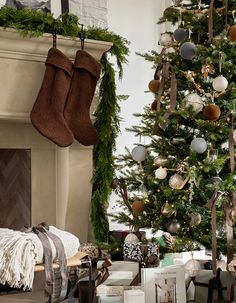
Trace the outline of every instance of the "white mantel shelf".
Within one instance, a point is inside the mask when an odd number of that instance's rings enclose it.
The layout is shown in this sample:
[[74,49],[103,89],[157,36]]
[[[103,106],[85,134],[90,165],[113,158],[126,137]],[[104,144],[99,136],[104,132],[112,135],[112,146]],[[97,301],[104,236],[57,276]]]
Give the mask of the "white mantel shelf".
[[[0,121],[5,122],[10,121],[23,122],[30,123],[29,114],[36,98],[41,85],[45,69],[44,63],[46,59],[48,51],[52,46],[53,40],[51,34],[45,34],[39,37],[28,36],[24,36],[14,29],[5,29],[0,27],[0,95],[1,99],[0,104]],[[57,38],[57,48],[63,52],[73,62],[77,50],[81,48],[81,43],[79,38],[74,39],[58,35]],[[99,60],[104,52],[108,51],[111,47],[113,43],[101,41],[85,39],[84,50],[91,54],[95,59]]]

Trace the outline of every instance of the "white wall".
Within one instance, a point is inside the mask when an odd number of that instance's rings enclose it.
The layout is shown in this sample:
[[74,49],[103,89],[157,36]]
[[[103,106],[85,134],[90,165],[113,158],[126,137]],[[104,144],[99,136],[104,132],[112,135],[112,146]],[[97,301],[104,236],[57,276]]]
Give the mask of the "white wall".
[[[125,130],[128,127],[139,124],[139,118],[133,117],[133,113],[142,113],[144,105],[149,105],[154,101],[152,93],[146,93],[149,81],[153,79],[154,70],[152,68],[152,64],[141,57],[136,55],[135,52],[145,53],[151,50],[158,50],[158,43],[161,32],[164,32],[165,27],[156,24],[165,7],[165,0],[108,0],[108,29],[126,38],[131,42],[130,51],[129,62],[124,68],[124,75],[122,81],[117,81],[117,94],[122,94],[130,96],[128,100],[121,103],[121,116],[123,120],[121,123],[121,132],[117,139],[117,147],[116,154],[123,154],[126,146],[131,150],[135,143],[139,143],[141,140]],[[110,205],[108,211],[113,212],[119,210],[115,204],[116,197],[114,194],[111,198]],[[110,229],[119,229],[119,224],[111,223]],[[145,143],[142,138],[140,143]]]

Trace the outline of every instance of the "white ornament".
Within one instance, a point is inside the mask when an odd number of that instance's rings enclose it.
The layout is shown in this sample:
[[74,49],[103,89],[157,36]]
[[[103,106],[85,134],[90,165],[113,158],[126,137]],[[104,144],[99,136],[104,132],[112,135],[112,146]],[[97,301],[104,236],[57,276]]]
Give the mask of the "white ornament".
[[196,93],[192,93],[188,95],[184,98],[184,101],[185,107],[193,107],[191,108],[195,111],[193,112],[200,113],[198,112],[202,111],[204,104],[201,97],[197,94]]
[[167,175],[167,168],[159,167],[155,172],[155,177],[158,179],[165,179]]
[[171,188],[175,189],[179,189],[182,185],[184,181],[183,177],[180,175],[176,173],[177,174],[172,175],[169,180],[169,184]]
[[228,86],[228,81],[224,76],[220,75],[214,79],[213,80],[212,85],[215,90],[220,92],[225,91],[225,90]]
[[124,242],[125,243],[138,243],[139,241],[138,237],[133,233],[130,233],[125,237]]
[[205,140],[202,138],[198,138],[198,137],[193,139],[190,145],[190,148],[194,151],[195,151],[200,154],[205,152],[207,148],[207,144]]
[[135,161],[141,162],[145,160],[147,152],[146,148],[143,146],[139,145],[139,146],[134,147],[131,153],[132,157]]
[[233,132],[233,139],[235,145],[236,143],[236,129],[234,129]]
[[185,267],[185,271],[190,277],[194,277],[199,273],[201,269],[201,265],[200,265],[199,261],[192,259],[191,259],[188,261],[187,262],[184,267]]
[[173,38],[171,34],[167,33],[163,33],[163,35],[162,33],[159,41],[159,44],[164,47],[169,48],[172,46],[173,42]]

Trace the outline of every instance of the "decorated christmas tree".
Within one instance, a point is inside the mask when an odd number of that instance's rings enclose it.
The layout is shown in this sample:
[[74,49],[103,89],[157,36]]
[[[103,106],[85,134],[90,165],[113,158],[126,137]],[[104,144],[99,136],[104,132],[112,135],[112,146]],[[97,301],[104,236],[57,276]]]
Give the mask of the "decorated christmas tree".
[[[210,249],[217,244],[218,252],[227,253],[229,262],[233,256],[233,234],[236,230],[235,226],[236,216],[236,176],[234,170],[236,135],[235,123],[236,119],[236,19],[234,13],[236,6],[236,0],[194,0],[186,1],[176,0],[171,7],[167,7],[158,23],[169,22],[173,25],[173,31],[161,33],[158,50],[153,50],[141,55],[147,60],[153,62],[153,77],[147,85],[149,93],[153,94],[153,103],[145,106],[144,112],[134,115],[141,118],[141,123],[129,129],[137,138],[137,146],[117,159],[117,177],[111,185],[120,197],[121,211],[112,218],[129,226],[137,232],[142,228],[150,228],[154,231],[161,230],[170,235],[167,250],[182,251],[203,247]],[[141,145],[140,141],[146,143]]]

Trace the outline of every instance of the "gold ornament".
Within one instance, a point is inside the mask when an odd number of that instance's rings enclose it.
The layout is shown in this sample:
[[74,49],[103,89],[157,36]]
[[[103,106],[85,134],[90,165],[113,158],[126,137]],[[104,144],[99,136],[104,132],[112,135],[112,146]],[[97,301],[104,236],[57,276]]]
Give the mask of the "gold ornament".
[[167,224],[167,231],[172,234],[177,234],[179,230],[181,227],[179,221],[177,219],[173,219],[168,223]]
[[168,159],[162,156],[158,156],[154,158],[154,164],[157,166],[166,166],[168,163],[169,162]]
[[190,221],[189,225],[192,227],[199,225],[201,222],[201,215],[198,213],[193,213],[191,214],[190,215]]
[[209,74],[212,75],[216,72],[215,71],[213,64],[212,64],[207,63],[203,65],[201,69],[201,72],[204,78],[207,78]]
[[176,214],[176,209],[174,205],[175,204],[169,204],[167,200],[166,203],[162,206],[161,211],[162,215],[168,218],[169,218],[173,215]]
[[163,239],[169,251],[173,250],[175,246],[177,241],[176,242],[176,238],[168,233],[166,233],[164,232],[162,236]]

